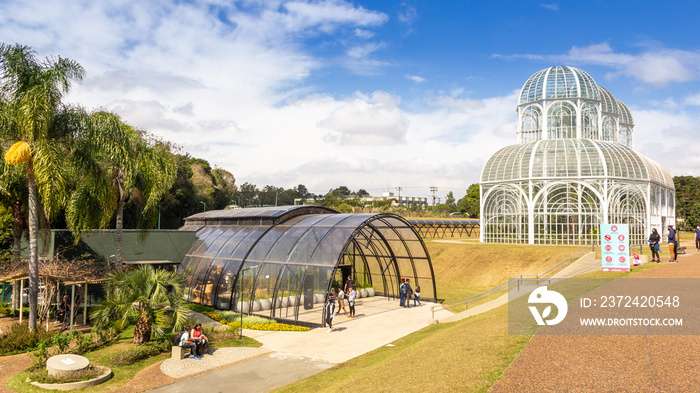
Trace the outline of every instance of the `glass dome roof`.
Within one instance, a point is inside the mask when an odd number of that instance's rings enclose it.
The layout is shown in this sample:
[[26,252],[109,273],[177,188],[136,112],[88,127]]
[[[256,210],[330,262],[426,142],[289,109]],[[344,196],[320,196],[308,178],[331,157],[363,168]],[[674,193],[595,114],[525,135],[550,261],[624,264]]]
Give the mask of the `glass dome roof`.
[[601,95],[602,108],[602,112],[618,115],[621,113],[618,107],[618,100],[606,89],[600,86],[599,87]]
[[565,66],[555,66],[540,71],[531,76],[526,82],[522,88],[519,101],[519,105],[525,104],[545,99],[564,99],[581,98],[601,101],[601,95],[598,86],[592,77],[584,71],[573,67]]
[[625,104],[618,100],[617,101],[618,106],[620,109],[620,124],[631,125],[635,124],[634,123],[631,113],[629,109]]
[[652,160],[619,143],[587,139],[550,139],[508,146],[495,153],[484,166],[481,177],[481,182],[491,182],[551,178],[582,178],[599,177],[651,181],[671,189],[675,189],[672,178],[666,169]]

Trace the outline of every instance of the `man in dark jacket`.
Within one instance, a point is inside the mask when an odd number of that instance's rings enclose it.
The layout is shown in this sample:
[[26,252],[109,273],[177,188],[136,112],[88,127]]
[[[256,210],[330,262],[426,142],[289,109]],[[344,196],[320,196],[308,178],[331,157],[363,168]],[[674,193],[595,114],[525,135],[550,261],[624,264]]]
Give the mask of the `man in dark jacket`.
[[678,242],[676,232],[671,224],[668,227],[668,241],[671,260],[668,261],[668,263],[676,263],[677,261],[677,244]]

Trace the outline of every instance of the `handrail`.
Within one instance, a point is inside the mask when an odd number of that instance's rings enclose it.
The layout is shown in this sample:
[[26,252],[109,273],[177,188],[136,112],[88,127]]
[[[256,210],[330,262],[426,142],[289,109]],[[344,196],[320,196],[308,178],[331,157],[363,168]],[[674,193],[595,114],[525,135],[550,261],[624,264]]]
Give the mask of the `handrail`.
[[[551,280],[553,275],[557,272],[563,270],[564,266],[570,264],[579,259],[586,253],[589,248],[595,249],[595,244],[590,245],[586,245],[572,254],[568,256],[561,261],[539,274],[535,275],[522,274],[514,278],[510,278],[505,282],[498,285],[484,292],[459,300],[447,303],[439,304],[431,307],[432,319],[434,319],[434,312],[439,307],[446,310],[458,306],[463,305],[468,309],[470,304],[495,294],[510,290],[517,287],[519,289],[522,283],[535,281],[537,286],[542,282]],[[574,273],[588,269],[594,268],[596,266],[590,266],[565,275],[567,277]]]

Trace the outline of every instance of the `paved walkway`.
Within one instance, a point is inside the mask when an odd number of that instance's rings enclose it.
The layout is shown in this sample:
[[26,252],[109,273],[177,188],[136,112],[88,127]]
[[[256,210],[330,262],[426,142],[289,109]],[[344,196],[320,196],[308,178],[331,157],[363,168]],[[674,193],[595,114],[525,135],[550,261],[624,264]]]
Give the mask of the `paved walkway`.
[[203,355],[199,360],[188,358],[181,360],[168,359],[161,364],[160,368],[163,373],[174,378],[181,378],[185,377],[223,366],[239,362],[247,359],[271,353],[271,351],[263,348],[245,347],[235,347],[231,348],[225,348],[215,349],[211,355]]
[[[700,392],[700,336],[694,335],[677,336],[649,335],[607,336],[579,335],[573,336],[535,335],[505,372],[500,380],[491,388],[491,392],[596,392],[600,391],[631,392]],[[693,248],[688,255],[680,255],[678,264],[667,264],[633,276],[640,278],[700,278],[700,256]]]

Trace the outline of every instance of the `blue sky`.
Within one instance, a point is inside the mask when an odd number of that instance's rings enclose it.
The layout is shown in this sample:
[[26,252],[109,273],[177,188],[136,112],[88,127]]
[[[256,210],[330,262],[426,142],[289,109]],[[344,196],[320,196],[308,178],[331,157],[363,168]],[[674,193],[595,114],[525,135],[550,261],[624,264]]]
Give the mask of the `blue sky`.
[[179,144],[187,152],[233,173],[239,183],[293,187],[301,182],[318,194],[343,184],[352,189],[365,188],[375,195],[401,185],[404,195],[428,196],[430,186],[437,186],[442,199],[451,190],[459,199],[470,184],[475,183],[486,160],[497,150],[515,142],[517,93],[529,76],[554,64],[580,67],[630,107],[635,121],[635,150],[666,166],[673,175],[700,175],[700,50],[697,18],[700,6],[694,2],[609,1],[565,2],[494,1],[179,1],[146,2],[130,0],[87,2],[1,0],[0,5],[0,42],[30,45],[42,56],[59,55],[74,59],[86,67],[88,78],[67,97],[68,101],[118,112],[125,121]]

